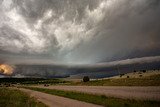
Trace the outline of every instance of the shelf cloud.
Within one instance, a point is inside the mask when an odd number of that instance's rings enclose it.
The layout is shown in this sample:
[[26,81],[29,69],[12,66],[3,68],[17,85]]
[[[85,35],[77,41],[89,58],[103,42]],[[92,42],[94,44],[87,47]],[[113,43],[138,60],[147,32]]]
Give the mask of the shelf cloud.
[[148,57],[160,56],[160,35],[159,37],[160,31],[160,0],[0,0],[0,63],[10,63],[14,65],[20,62],[28,63],[29,64],[35,62],[41,61],[40,64],[63,64],[67,65],[106,63],[106,62],[123,60],[135,58]]

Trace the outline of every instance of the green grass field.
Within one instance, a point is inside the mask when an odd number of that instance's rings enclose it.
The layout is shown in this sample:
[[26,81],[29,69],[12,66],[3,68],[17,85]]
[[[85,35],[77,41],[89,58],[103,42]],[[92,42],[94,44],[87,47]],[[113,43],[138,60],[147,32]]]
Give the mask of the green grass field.
[[22,92],[18,90],[6,88],[0,88],[0,107],[47,107],[47,106],[40,102],[37,102],[34,98],[30,98],[27,94]]
[[[81,85],[98,86],[160,86],[160,74],[153,75],[149,76],[144,76],[145,75],[149,73],[147,71],[146,73],[138,74],[139,77],[139,75],[143,75],[143,76],[138,78],[133,78],[130,74],[130,76],[128,79],[127,76],[129,74],[125,74],[125,76],[117,78],[113,78],[97,80],[93,80],[88,82],[79,82],[83,80],[82,79],[78,81],[74,81],[74,80],[71,81],[63,79],[49,79],[33,78],[0,78],[0,84],[8,83],[11,84],[15,84],[20,83],[18,84],[33,85],[31,84],[35,85],[42,84],[59,85]],[[150,73],[152,73],[151,71]],[[134,77],[134,74],[133,75]]]
[[74,82],[69,85],[81,85],[96,86],[160,86],[160,74],[157,75],[154,75],[146,77],[136,78],[125,78],[111,79],[95,80],[87,82]]
[[0,78],[0,84],[6,83],[17,84],[17,83],[22,84],[64,84],[68,82],[69,81],[65,81],[62,79],[50,79],[36,78]]
[[32,87],[23,87],[25,88],[33,90],[42,92],[54,95],[56,95],[69,98],[74,99],[81,101],[85,101],[86,102],[95,104],[102,105],[106,107],[159,107],[160,103],[160,102],[154,101],[142,101],[134,100],[124,99],[109,97],[104,96],[106,95],[96,95],[84,93],[70,91],[66,91],[51,89],[36,88]]

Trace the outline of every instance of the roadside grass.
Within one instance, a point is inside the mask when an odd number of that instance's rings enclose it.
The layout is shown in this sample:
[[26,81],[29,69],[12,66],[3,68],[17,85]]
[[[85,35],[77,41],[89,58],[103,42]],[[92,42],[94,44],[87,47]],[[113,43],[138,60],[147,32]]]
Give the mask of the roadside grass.
[[69,84],[72,85],[80,85],[95,86],[160,86],[160,74],[156,75],[150,76],[149,77],[135,78],[123,78],[113,79],[109,79],[95,80],[87,82],[78,82],[74,83],[76,82]]
[[66,81],[62,79],[50,79],[36,78],[0,78],[0,84],[8,83],[13,84],[18,84],[16,83],[21,84],[27,84],[25,85],[30,84],[35,84],[33,85],[38,84],[68,84],[71,82],[67,81]]
[[97,95],[85,93],[69,91],[58,90],[52,89],[37,88],[33,87],[21,87],[23,88],[30,89],[36,91],[38,91],[54,95],[65,97],[77,100],[86,102],[95,104],[100,105],[102,105],[106,107],[159,107],[160,103],[160,102],[154,101],[146,101],[136,100],[124,99],[118,98],[108,97],[104,95]]
[[25,93],[15,89],[3,88],[1,86],[0,91],[0,107],[47,107],[47,106],[40,102],[37,102],[35,99],[30,97],[30,96]]
[[25,85],[29,84],[27,85],[34,84],[32,85],[39,84],[48,84],[54,85],[58,84],[56,85],[60,84],[64,85],[62,84],[69,84],[70,82],[69,81],[65,81],[62,79],[44,79],[46,80],[34,81],[26,81],[21,84],[27,84]]

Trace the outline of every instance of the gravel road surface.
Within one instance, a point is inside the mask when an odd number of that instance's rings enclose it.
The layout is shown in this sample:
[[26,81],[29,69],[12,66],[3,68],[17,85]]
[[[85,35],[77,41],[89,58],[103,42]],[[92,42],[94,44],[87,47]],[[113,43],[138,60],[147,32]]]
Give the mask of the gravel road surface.
[[20,88],[19,90],[20,90],[27,93],[31,95],[31,97],[33,97],[37,99],[37,100],[42,102],[50,107],[103,107],[101,106],[92,104],[84,102],[71,99],[57,96],[44,93],[31,90],[27,89]]
[[103,95],[116,97],[121,98],[133,99],[146,100],[155,100],[160,101],[160,87],[158,86],[151,86],[143,87],[139,87],[131,86],[133,87],[123,86],[53,86],[45,87],[41,85],[39,86],[34,86],[37,87],[42,88],[55,89],[62,90],[75,91],[88,93],[97,94]]

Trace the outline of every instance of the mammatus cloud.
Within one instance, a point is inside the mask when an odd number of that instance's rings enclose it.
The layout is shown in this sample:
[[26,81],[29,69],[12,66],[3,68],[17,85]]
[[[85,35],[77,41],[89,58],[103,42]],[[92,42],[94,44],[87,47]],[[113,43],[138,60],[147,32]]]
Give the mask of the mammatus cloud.
[[106,62],[116,60],[131,58],[152,56],[156,56],[160,55],[160,35],[160,25],[159,21],[160,17],[160,5],[159,0],[0,0],[0,62],[13,62],[30,59],[36,60],[41,59],[47,62],[55,63],[90,64],[101,62]]

